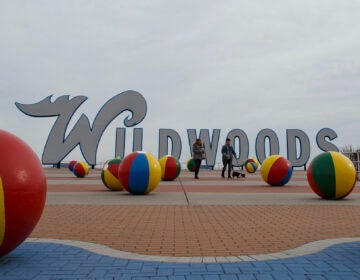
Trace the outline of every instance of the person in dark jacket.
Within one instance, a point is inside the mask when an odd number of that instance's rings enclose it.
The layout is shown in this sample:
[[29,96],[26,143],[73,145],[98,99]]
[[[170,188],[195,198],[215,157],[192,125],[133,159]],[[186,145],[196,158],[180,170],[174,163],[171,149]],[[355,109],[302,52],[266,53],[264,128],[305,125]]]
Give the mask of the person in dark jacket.
[[224,146],[223,144],[221,151],[222,155],[223,167],[221,176],[225,179],[225,175],[226,167],[228,167],[228,178],[231,178],[232,163],[232,159],[233,155],[236,159],[236,154],[232,146],[231,147],[231,142],[229,138],[227,138],[225,144]]
[[201,162],[204,157],[205,151],[203,147],[201,139],[196,139],[196,141],[193,145],[193,150],[192,148],[193,156],[193,160],[194,158],[196,168],[195,169],[195,179],[199,179],[198,175],[201,164]]

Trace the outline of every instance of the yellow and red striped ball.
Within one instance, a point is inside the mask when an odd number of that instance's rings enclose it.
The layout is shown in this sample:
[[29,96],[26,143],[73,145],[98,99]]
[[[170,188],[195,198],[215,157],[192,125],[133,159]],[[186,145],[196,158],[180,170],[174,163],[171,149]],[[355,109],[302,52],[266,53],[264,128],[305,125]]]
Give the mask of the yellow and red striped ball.
[[338,152],[331,151],[320,154],[313,159],[310,164],[307,171],[307,179],[313,191],[322,198],[327,199],[342,199],[351,193],[355,186],[357,178],[356,170],[350,159]]
[[248,173],[252,173],[256,172],[257,168],[258,168],[259,162],[258,163],[257,159],[253,158],[248,158],[245,162],[244,164],[245,168]]
[[161,179],[165,181],[170,181],[176,179],[179,175],[181,170],[181,166],[179,161],[171,155],[167,155],[159,159],[159,161],[161,168]]
[[286,184],[291,178],[293,169],[291,163],[284,157],[280,155],[271,155],[262,162],[260,171],[262,177],[265,182],[272,186],[282,186]]
[[87,176],[89,172],[89,167],[87,163],[85,162],[78,162],[74,165],[73,170],[73,172],[75,176],[81,178]]
[[115,158],[111,160],[110,160],[105,163],[103,168],[101,172],[101,178],[103,183],[109,190],[114,191],[119,191],[123,190],[123,187],[118,177],[118,170],[121,162],[121,158]]
[[193,158],[189,158],[187,161],[186,165],[188,170],[191,172],[195,172],[196,167],[195,160]]
[[119,179],[125,190],[132,194],[148,194],[156,188],[160,182],[161,178],[161,167],[159,161],[151,154],[147,152],[140,151],[134,152],[128,155],[123,159],[121,163],[118,171],[118,175]]
[[40,161],[34,151],[22,140],[13,134],[0,130],[0,257],[7,254],[21,244],[31,233],[40,219],[45,205],[46,195],[46,178]]

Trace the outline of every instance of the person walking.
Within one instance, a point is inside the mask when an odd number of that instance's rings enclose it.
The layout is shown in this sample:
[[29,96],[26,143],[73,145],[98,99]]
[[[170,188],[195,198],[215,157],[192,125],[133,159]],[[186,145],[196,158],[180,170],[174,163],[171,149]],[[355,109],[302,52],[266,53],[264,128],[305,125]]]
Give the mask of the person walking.
[[232,163],[232,157],[233,155],[236,159],[236,154],[232,146],[231,147],[231,142],[229,138],[227,138],[225,144],[226,145],[223,145],[221,150],[222,156],[223,165],[222,174],[221,173],[222,178],[225,178],[225,175],[226,167],[228,167],[228,178],[233,178],[231,177]]
[[194,144],[193,145],[193,150],[192,148],[193,154],[193,158],[195,162],[195,179],[199,179],[198,175],[201,164],[202,159],[204,158],[205,152],[205,151],[203,147],[201,139],[198,138]]

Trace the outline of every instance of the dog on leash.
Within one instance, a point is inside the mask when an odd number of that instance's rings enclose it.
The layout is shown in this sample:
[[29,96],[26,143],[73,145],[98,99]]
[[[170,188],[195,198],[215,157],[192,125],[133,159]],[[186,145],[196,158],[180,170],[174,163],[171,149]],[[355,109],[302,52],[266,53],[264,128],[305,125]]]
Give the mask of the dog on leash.
[[232,178],[238,177],[236,178],[239,179],[240,175],[243,179],[245,177],[245,173],[240,172],[236,171],[232,171]]

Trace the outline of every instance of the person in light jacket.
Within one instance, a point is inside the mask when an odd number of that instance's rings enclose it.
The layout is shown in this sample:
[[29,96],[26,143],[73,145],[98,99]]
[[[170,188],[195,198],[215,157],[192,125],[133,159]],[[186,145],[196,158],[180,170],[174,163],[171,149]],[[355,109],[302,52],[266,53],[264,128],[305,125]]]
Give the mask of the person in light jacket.
[[198,175],[201,164],[202,159],[204,158],[205,152],[204,148],[203,147],[201,139],[198,138],[194,144],[193,145],[193,150],[192,148],[193,156],[193,160],[194,158],[196,168],[195,169],[195,179],[199,179]]

